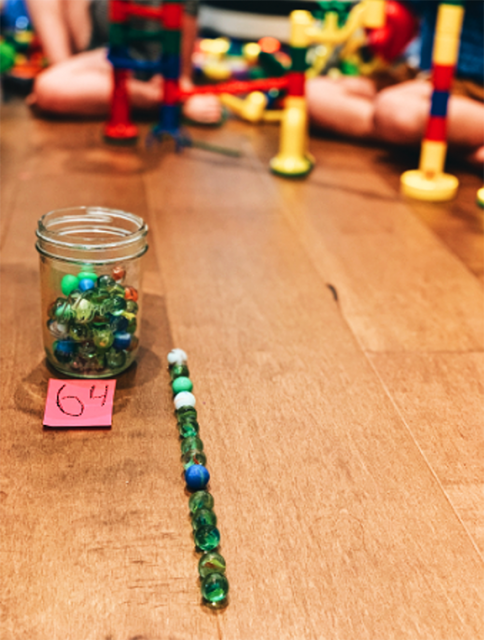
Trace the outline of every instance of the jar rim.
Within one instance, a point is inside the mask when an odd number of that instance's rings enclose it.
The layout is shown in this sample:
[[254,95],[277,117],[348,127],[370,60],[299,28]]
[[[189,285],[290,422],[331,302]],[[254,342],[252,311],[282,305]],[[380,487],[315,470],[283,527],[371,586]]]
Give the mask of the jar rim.
[[148,226],[140,216],[117,209],[95,206],[80,206],[51,210],[39,219],[36,234],[38,239],[36,246],[39,253],[55,259],[77,262],[99,263],[114,262],[121,258],[129,259],[141,256],[147,249],[146,236],[148,232]]

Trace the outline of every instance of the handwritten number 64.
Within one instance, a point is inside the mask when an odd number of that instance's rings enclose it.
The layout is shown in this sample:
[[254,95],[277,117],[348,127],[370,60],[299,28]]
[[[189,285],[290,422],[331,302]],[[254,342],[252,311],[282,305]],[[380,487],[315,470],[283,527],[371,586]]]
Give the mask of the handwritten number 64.
[[[56,398],[56,404],[61,412],[72,417],[80,417],[84,413],[85,405],[78,396],[70,395],[61,396],[62,391],[66,388],[67,384],[63,384],[58,390]],[[108,395],[108,386],[105,387],[104,394],[100,395],[94,395],[95,389],[95,384],[90,389],[90,393],[89,395],[90,399],[102,399],[101,406],[104,406]],[[63,404],[64,400],[74,400],[79,404],[77,413],[67,410]]]

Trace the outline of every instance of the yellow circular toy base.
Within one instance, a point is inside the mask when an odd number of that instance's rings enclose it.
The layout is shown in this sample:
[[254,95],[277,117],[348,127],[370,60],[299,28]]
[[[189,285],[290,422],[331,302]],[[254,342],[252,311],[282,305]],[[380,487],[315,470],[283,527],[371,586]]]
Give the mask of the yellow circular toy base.
[[404,172],[401,177],[401,190],[404,195],[415,199],[433,202],[443,202],[453,199],[456,195],[459,183],[458,179],[454,176],[444,173],[436,174],[433,178],[428,178],[423,171],[417,170]]
[[482,208],[484,208],[484,186],[477,191],[477,195],[476,200],[477,204]]
[[277,156],[270,160],[271,171],[276,174],[286,177],[304,177],[312,170],[314,163],[310,158],[306,157],[295,158],[291,157],[281,157]]

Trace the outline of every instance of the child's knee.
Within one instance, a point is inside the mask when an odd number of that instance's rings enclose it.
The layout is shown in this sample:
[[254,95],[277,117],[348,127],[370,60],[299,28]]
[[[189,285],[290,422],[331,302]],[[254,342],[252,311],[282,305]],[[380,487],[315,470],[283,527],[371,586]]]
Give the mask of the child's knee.
[[379,93],[375,99],[374,122],[375,131],[378,137],[389,142],[404,144],[414,144],[419,142],[423,134],[428,106],[423,98],[417,98],[395,89],[388,89]]
[[36,105],[43,111],[58,113],[63,113],[66,109],[65,101],[62,89],[55,75],[49,70],[47,70],[36,77],[33,90]]

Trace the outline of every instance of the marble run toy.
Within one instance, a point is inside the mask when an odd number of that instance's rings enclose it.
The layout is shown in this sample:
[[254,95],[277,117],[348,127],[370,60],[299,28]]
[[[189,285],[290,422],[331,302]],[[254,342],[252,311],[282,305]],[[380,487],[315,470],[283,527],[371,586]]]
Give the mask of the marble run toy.
[[[251,121],[266,120],[281,121],[280,151],[270,162],[271,170],[277,174],[289,177],[301,177],[307,175],[315,163],[308,151],[308,124],[305,85],[306,59],[309,46],[315,43],[328,43],[333,46],[343,43],[360,28],[379,28],[385,23],[385,0],[363,0],[352,9],[345,24],[339,28],[337,18],[329,11],[322,28],[308,11],[295,11],[291,13],[290,57],[291,63],[289,70],[278,67],[277,77],[199,86],[190,91],[182,91],[179,83],[181,64],[181,30],[184,0],[167,0],[159,7],[140,5],[130,0],[110,0],[110,44],[108,57],[113,66],[113,88],[110,118],[104,129],[105,140],[123,143],[135,141],[139,132],[131,121],[126,83],[128,70],[141,70],[159,73],[164,77],[163,94],[160,98],[160,112],[159,121],[152,131],[157,139],[168,135],[174,139],[178,148],[195,145],[181,126],[181,106],[183,101],[196,93],[221,93],[223,102]],[[135,60],[128,54],[130,41],[147,37],[158,40],[162,49],[161,58],[155,62]],[[258,92],[284,88],[286,94],[283,110],[274,112],[266,111],[265,97]],[[131,16],[155,21],[160,29],[147,35],[130,27]],[[235,94],[249,94],[245,101],[235,98]]]
[[443,172],[447,149],[446,125],[447,121],[447,105],[458,55],[461,31],[464,15],[463,0],[446,0],[439,5],[434,39],[432,60],[433,66],[432,73],[433,91],[430,112],[422,145],[418,170],[407,171],[401,175],[401,190],[404,195],[421,200],[438,202],[450,200],[455,197],[459,182],[455,176]]
[[[113,88],[109,119],[104,129],[104,136],[107,142],[124,144],[135,142],[139,134],[136,125],[131,121],[129,99],[126,84],[129,71],[136,70],[159,73],[163,76],[163,94],[160,98],[160,107],[159,120],[152,132],[155,137],[171,136],[176,142],[178,147],[192,146],[193,142],[181,126],[181,106],[183,101],[192,95],[203,93],[247,93],[254,91],[286,87],[287,79],[271,78],[246,82],[229,82],[221,85],[201,86],[189,91],[182,91],[179,83],[181,68],[181,34],[184,0],[168,0],[158,7],[142,5],[126,0],[110,0],[110,42],[108,58],[113,67]],[[162,55],[158,60],[152,61],[134,59],[129,53],[129,43],[146,39],[153,40],[161,44]],[[154,21],[159,30],[146,32],[131,27],[129,20],[133,17]]]
[[321,29],[316,19],[308,11],[293,11],[290,16],[291,24],[290,44],[291,54],[291,67],[288,75],[288,89],[284,107],[280,114],[281,130],[279,153],[270,162],[271,171],[280,175],[297,177],[307,175],[313,166],[314,161],[308,150],[307,139],[308,122],[305,92],[306,71],[307,67],[306,60],[309,46],[313,44],[326,44],[332,47],[343,44],[360,28],[380,28],[385,22],[385,0],[364,0],[351,10],[345,23],[341,28],[338,24],[338,15],[335,11],[327,13]]

